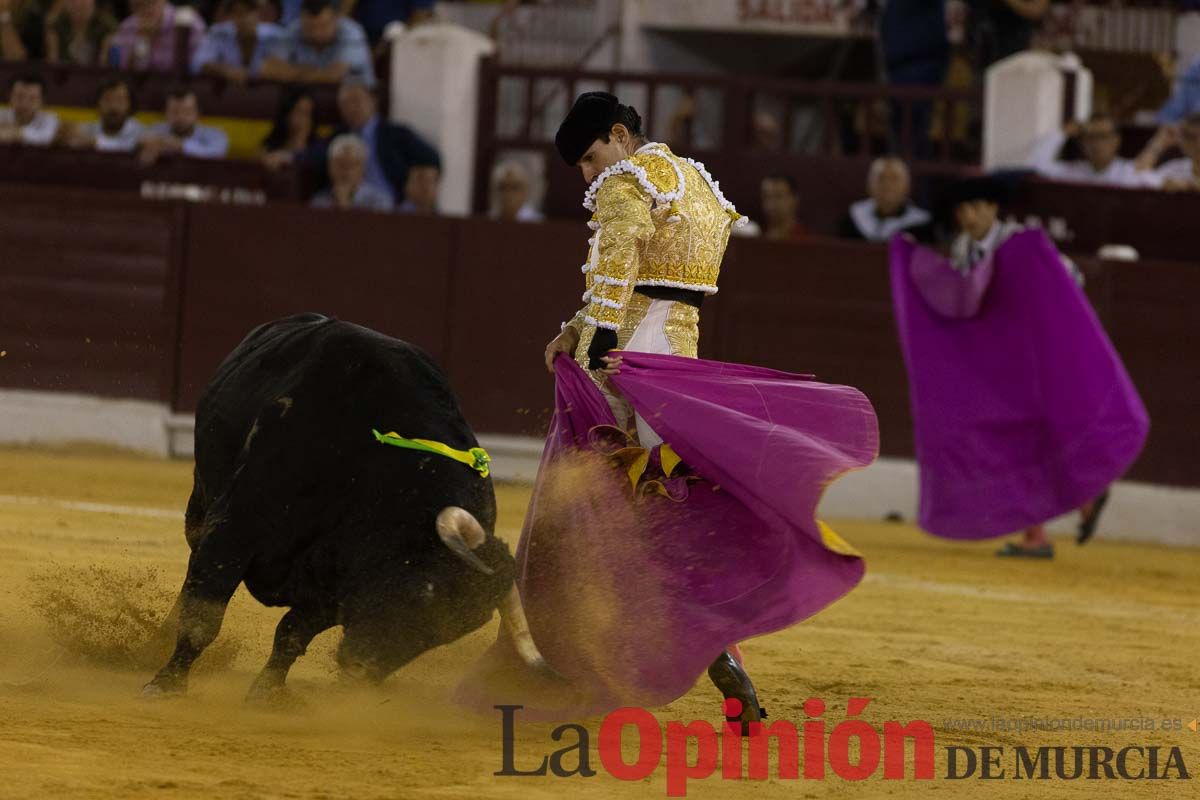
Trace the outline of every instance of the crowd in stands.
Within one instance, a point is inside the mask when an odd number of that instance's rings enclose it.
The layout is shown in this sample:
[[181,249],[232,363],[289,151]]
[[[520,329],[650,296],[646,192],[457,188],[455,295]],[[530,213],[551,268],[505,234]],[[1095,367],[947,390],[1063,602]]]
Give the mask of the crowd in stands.
[[[0,60],[30,62],[9,88],[6,106],[0,107],[0,144],[67,147],[134,154],[145,165],[165,157],[226,158],[231,139],[219,124],[204,121],[203,96],[188,86],[186,75],[209,76],[234,85],[263,80],[280,83],[279,106],[258,154],[267,170],[301,167],[320,178],[312,206],[427,213],[436,211],[442,159],[436,149],[408,126],[387,121],[379,111],[377,64],[392,23],[417,24],[431,17],[433,0],[194,0],[192,5],[174,5],[164,0],[0,0]],[[1161,127],[1137,158],[1121,158],[1121,127],[1111,115],[1101,112],[1045,136],[1035,147],[1027,166],[1050,180],[1177,191],[1200,189],[1200,63],[1181,69],[1169,101],[1156,113]],[[945,23],[946,2],[888,0],[880,17],[880,44],[888,80],[895,84],[938,85],[945,81],[954,43]],[[845,237],[882,241],[900,229],[925,237],[930,214],[912,203],[910,174],[904,161],[893,157],[874,161],[867,182],[867,197],[847,209],[838,232]],[[968,0],[964,39],[978,68],[1029,47],[1047,0]],[[95,119],[80,123],[58,118],[46,105],[46,83],[35,62],[81,65],[111,69],[95,96]],[[770,239],[797,240],[810,235],[801,218],[803,189],[794,176],[773,173],[762,180],[760,197],[737,199],[762,213],[750,230]],[[541,193],[527,162],[509,159],[496,165],[490,179],[492,217],[533,223],[543,218],[534,201]],[[146,70],[168,72],[181,78],[159,109],[136,109],[128,75]],[[700,146],[716,132],[706,132],[694,98],[686,94],[664,129],[668,142]],[[785,148],[779,117],[756,109],[751,114],[754,147]],[[336,85],[337,122],[331,130],[319,126],[313,85]],[[908,118],[918,131],[913,154],[920,159],[933,103],[912,108]],[[143,124],[134,116],[138,111],[157,112],[163,121]]]
[[232,80],[288,72],[305,80],[337,81],[351,73],[372,81],[372,53],[383,41],[391,23],[416,24],[432,17],[433,0],[243,0],[210,3],[206,0],[172,5],[165,0],[0,0],[0,61],[28,60],[137,69],[172,70],[181,62],[196,72],[213,71]]
[[[95,0],[0,0],[0,58],[10,61],[65,63],[112,68],[96,94],[96,119],[78,124],[67,122],[45,108],[46,79],[33,62],[11,82],[7,105],[0,109],[0,144],[88,148],[104,152],[135,153],[143,165],[169,155],[196,158],[226,158],[230,138],[220,126],[203,123],[199,97],[184,78],[167,93],[161,121],[145,126],[136,119],[130,75],[144,71],[177,72],[179,67],[236,84],[258,79],[281,83],[279,108],[261,148],[262,163],[272,171],[298,164],[323,177],[325,186],[312,200],[313,205],[431,213],[436,210],[441,158],[436,149],[408,127],[383,120],[378,111],[374,48],[391,22],[416,23],[429,16],[432,1],[352,0],[286,0],[278,7],[259,0],[223,0],[206,24],[201,7],[175,6],[163,0],[130,0],[124,9],[114,0],[99,6]],[[337,84],[338,126],[327,136],[319,136],[312,85]]]
[[[1031,165],[1040,175],[1054,180],[1134,188],[1159,188],[1169,191],[1200,191],[1200,107],[1187,115],[1181,122],[1163,125],[1136,159],[1126,159],[1118,157],[1121,135],[1114,119],[1105,113],[1094,114],[1086,123],[1068,122],[1061,132],[1053,132],[1037,143],[1031,158]],[[1059,159],[1058,155],[1069,138],[1077,138],[1083,159],[1067,161]],[[1181,156],[1160,164],[1164,154],[1176,148]]]

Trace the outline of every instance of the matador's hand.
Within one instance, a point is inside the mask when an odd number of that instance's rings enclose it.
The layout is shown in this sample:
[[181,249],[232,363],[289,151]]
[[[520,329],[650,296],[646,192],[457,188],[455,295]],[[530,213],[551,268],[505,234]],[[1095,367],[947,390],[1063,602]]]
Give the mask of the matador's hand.
[[573,358],[579,342],[579,333],[573,326],[566,326],[561,333],[546,346],[545,353],[545,363],[549,372],[554,373],[554,360],[559,353],[566,353]]
[[598,371],[607,376],[619,374],[623,361],[621,355],[615,356],[605,356],[600,359],[605,364],[604,368]]

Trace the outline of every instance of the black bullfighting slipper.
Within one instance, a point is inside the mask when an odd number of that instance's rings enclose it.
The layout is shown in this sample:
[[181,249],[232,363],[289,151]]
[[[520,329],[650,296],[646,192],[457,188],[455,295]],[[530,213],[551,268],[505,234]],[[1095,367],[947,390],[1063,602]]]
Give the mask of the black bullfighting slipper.
[[708,668],[709,677],[721,692],[727,701],[736,701],[734,707],[741,706],[738,714],[727,714],[726,719],[727,723],[740,723],[740,731],[742,735],[749,735],[751,723],[761,722],[767,715],[766,709],[759,705],[753,684],[741,664],[729,652],[723,652]]
[[1090,509],[1083,517],[1079,523],[1077,537],[1077,544],[1082,545],[1088,542],[1092,537],[1098,525],[1099,518],[1109,499],[1111,490],[1107,489],[1094,500]]
[[1052,559],[1054,556],[1054,548],[1052,544],[1046,544],[1033,547],[1025,547],[1012,542],[1007,542],[1004,547],[996,551],[995,555],[999,557],[1019,557],[1039,559]]

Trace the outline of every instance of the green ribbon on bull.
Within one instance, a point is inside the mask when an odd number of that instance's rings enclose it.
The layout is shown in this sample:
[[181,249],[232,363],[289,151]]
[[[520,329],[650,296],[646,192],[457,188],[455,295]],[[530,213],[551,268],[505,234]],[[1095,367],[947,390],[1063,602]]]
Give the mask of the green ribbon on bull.
[[458,450],[440,442],[422,439],[410,439],[393,432],[383,434],[373,429],[373,434],[378,442],[397,447],[428,452],[444,456],[464,464],[479,472],[482,478],[487,478],[490,473],[490,457],[484,449],[479,447],[474,447],[467,450]]

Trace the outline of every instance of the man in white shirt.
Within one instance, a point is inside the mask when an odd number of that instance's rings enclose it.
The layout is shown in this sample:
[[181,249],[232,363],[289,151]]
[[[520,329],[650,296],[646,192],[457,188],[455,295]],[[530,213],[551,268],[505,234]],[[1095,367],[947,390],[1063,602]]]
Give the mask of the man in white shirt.
[[97,95],[98,120],[81,125],[72,135],[70,141],[72,147],[91,148],[101,152],[132,152],[137,149],[143,134],[143,126],[132,117],[132,98],[127,80],[119,76],[113,76],[106,79],[100,84]]
[[56,114],[43,110],[45,82],[41,75],[34,73],[20,74],[13,80],[8,107],[0,109],[0,143],[22,143],[27,145],[48,146],[54,141],[59,129],[59,120]]
[[531,187],[531,180],[528,170],[517,160],[506,160],[497,165],[492,174],[492,198],[490,216],[495,219],[520,222],[541,222],[545,217],[530,203]]
[[[1134,188],[1155,188],[1162,182],[1153,171],[1140,169],[1138,163],[1118,156],[1121,140],[1120,134],[1112,117],[1106,114],[1094,114],[1087,123],[1070,122],[1061,130],[1046,135],[1036,143],[1029,162],[1042,176],[1053,180]],[[1083,160],[1063,161],[1057,157],[1068,138],[1079,137]]]
[[391,196],[366,181],[365,176],[368,153],[365,142],[358,135],[346,133],[335,137],[329,146],[327,164],[330,186],[327,190],[318,193],[309,201],[313,208],[357,208],[378,211],[392,211],[394,206]]
[[868,174],[867,188],[869,197],[852,204],[840,225],[841,238],[883,243],[890,240],[894,235],[907,232],[920,241],[932,241],[932,214],[911,202],[911,176],[904,161],[895,157],[880,157],[871,164]]
[[1191,114],[1179,125],[1163,125],[1138,158],[1139,165],[1148,169],[1153,167],[1167,150],[1177,146],[1182,151],[1183,157],[1170,160],[1155,168],[1154,172],[1164,189],[1171,191],[1200,191],[1200,112]]

